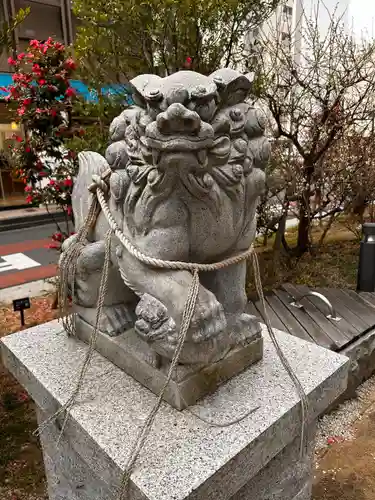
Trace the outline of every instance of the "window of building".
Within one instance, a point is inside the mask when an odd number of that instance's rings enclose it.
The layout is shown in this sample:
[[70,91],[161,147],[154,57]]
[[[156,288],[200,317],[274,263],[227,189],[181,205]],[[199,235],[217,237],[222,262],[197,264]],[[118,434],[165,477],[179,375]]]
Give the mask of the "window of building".
[[292,17],[293,13],[293,8],[289,6],[285,5],[283,7],[283,13],[288,16],[291,17]]
[[2,115],[0,117],[0,207],[21,205],[25,204],[24,183],[21,181],[14,179],[12,172],[12,168],[9,155],[9,146],[12,143],[14,134],[18,134],[21,135],[22,133],[17,123],[13,122],[6,122],[6,118]]
[[30,14],[20,26],[19,29],[19,40],[29,40],[35,38],[39,40],[44,40],[50,37],[52,37],[62,42],[64,41],[62,22],[61,7],[58,5],[54,5],[28,0],[15,0],[16,9],[30,7]]

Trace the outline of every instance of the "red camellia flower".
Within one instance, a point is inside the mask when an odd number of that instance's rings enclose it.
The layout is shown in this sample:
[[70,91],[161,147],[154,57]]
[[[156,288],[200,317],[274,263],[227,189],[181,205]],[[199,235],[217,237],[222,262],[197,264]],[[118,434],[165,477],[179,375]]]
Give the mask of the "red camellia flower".
[[38,81],[39,85],[43,86],[44,85],[47,83],[45,79],[41,79]]
[[61,43],[60,42],[56,42],[55,45],[55,49],[61,51],[65,50],[65,46]]
[[66,96],[69,97],[75,96],[76,94],[75,90],[71,87],[68,87],[68,88],[65,93]]
[[24,115],[25,111],[25,108],[21,107],[22,108],[18,108],[17,113],[20,117],[21,116]]
[[23,100],[23,105],[26,106],[30,105],[32,103],[32,99],[31,98],[27,98]]
[[38,40],[34,39],[35,40],[31,40],[29,44],[30,47],[35,48],[39,48],[39,44],[40,45]]
[[54,109],[51,109],[49,112],[52,117],[56,117],[57,113],[58,112]]
[[17,61],[15,60],[11,57],[9,57],[7,61],[9,65],[13,66],[17,64]]
[[18,58],[19,61],[22,61],[26,56],[26,54],[24,53],[20,53],[17,58]]
[[187,64],[191,64],[192,62],[192,58],[191,57],[187,57],[186,60],[186,62]]
[[28,203],[32,203],[33,201],[33,197],[30,195],[28,195],[25,200],[27,204]]
[[22,142],[23,139],[21,138],[23,137],[17,136],[16,135],[15,140],[18,142]]
[[31,151],[31,149],[28,145],[26,148],[25,146],[25,151],[26,153],[30,153]]
[[64,186],[69,187],[71,187],[73,184],[73,182],[71,178],[67,178],[69,179],[65,179],[64,184]]
[[24,190],[26,192],[32,192],[32,187],[30,186],[26,186]]
[[72,58],[68,58],[65,63],[65,67],[66,67],[71,70],[75,70],[77,66],[75,62]]
[[62,238],[63,236],[61,232],[57,232],[52,235],[52,239],[56,241],[62,241]]
[[56,181],[53,179],[51,179],[49,183],[50,186],[55,186],[56,185]]

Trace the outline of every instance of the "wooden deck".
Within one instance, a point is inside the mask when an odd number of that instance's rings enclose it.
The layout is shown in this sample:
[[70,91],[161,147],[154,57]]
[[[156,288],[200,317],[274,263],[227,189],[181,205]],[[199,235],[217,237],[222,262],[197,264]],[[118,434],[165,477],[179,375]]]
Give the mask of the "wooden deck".
[[[337,352],[344,351],[351,345],[375,329],[375,293],[358,293],[351,290],[347,290],[324,288],[317,288],[311,289],[305,286],[285,284],[271,294],[266,296],[267,310],[272,326],[278,329],[286,331],[293,335],[315,343],[321,346]],[[248,312],[262,319],[262,310],[259,300],[249,304]],[[320,298],[310,294],[316,292],[322,295]]]

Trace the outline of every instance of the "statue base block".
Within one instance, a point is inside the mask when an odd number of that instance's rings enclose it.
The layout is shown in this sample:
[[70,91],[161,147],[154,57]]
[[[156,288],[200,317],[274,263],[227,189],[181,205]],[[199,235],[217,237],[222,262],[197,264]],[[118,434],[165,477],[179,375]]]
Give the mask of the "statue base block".
[[[233,348],[219,361],[206,365],[199,364],[195,365],[178,365],[164,395],[164,400],[176,409],[181,410],[195,403],[205,396],[212,393],[223,383],[262,358],[263,352],[263,339],[259,330],[246,345]],[[165,382],[170,365],[169,361],[164,359],[161,367],[156,366],[155,352],[131,329],[120,335],[112,337],[100,332],[96,342],[96,350],[101,354],[154,393],[159,394]],[[76,337],[89,344],[94,328],[77,315],[76,322]]]
[[[313,455],[316,420],[346,388],[349,362],[347,358],[281,332],[276,332],[280,346],[298,377],[307,396],[308,449],[301,459],[299,446],[301,426],[300,403],[293,384],[285,371],[267,334],[263,328],[264,354],[262,359],[219,387],[215,393],[205,398],[198,405],[179,412],[166,403],[161,405],[150,433],[131,474],[128,500],[310,500],[313,474]],[[60,444],[56,443],[64,416],[46,427],[41,436],[50,500],[117,500],[124,469],[142,428],[156,400],[155,395],[98,353],[94,353],[76,404],[72,407]],[[27,390],[37,405],[39,422],[54,414],[71,396],[88,349],[84,342],[68,337],[56,321],[5,337],[0,342],[4,364]]]

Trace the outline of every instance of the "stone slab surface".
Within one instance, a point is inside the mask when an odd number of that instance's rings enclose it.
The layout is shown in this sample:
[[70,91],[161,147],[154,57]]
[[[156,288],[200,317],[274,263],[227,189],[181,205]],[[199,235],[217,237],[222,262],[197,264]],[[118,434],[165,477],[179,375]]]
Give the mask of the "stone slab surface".
[[291,500],[310,484],[313,476],[316,426],[313,423],[308,430],[306,452],[302,458],[300,454],[300,436],[297,437],[290,443],[275,457],[238,492],[230,500]]
[[[180,365],[174,374],[164,395],[164,400],[179,410],[183,409],[196,403],[203,397],[215,391],[219,385],[231,378],[262,358],[263,350],[263,340],[260,333],[253,336],[253,340],[244,346],[239,346],[230,350],[224,358],[205,366],[199,365]],[[167,378],[170,363],[160,369],[150,365],[151,357],[150,353],[147,362],[147,353],[151,351],[148,345],[144,343],[132,329],[123,334],[113,337],[99,331],[96,343],[96,350],[157,395],[159,394]],[[89,344],[94,328],[78,317],[77,317],[76,337]]]
[[[165,402],[161,407],[148,440],[137,463],[131,478],[131,491],[133,500],[227,500],[232,497],[277,455],[298,436],[300,428],[298,396],[276,353],[264,327],[264,355],[262,360],[223,385],[213,394],[191,409],[204,417],[223,424],[239,418],[251,409],[259,407],[256,411],[236,424],[226,427],[210,426],[186,410],[179,412]],[[95,474],[108,484],[117,484],[136,436],[156,400],[156,396],[100,355],[95,353],[77,404],[72,410],[66,431],[73,448],[91,468]],[[74,388],[87,346],[73,338],[68,338],[56,321],[5,337],[2,341],[2,354],[5,365],[17,377],[40,407],[49,413],[67,400]],[[300,380],[309,399],[308,421],[312,422],[345,390],[349,363],[347,358],[280,332],[276,332],[280,345]],[[295,500],[306,500],[302,492]]]
[[[67,499],[88,500],[92,500],[98,498],[108,500],[114,500],[116,496],[116,491],[112,485],[106,483],[103,479],[96,476],[93,470],[74,449],[67,435],[60,436],[60,427],[55,423],[51,423],[40,436],[42,446],[50,500],[55,500],[61,498]],[[37,408],[38,423],[42,424],[51,414],[46,413]]]

